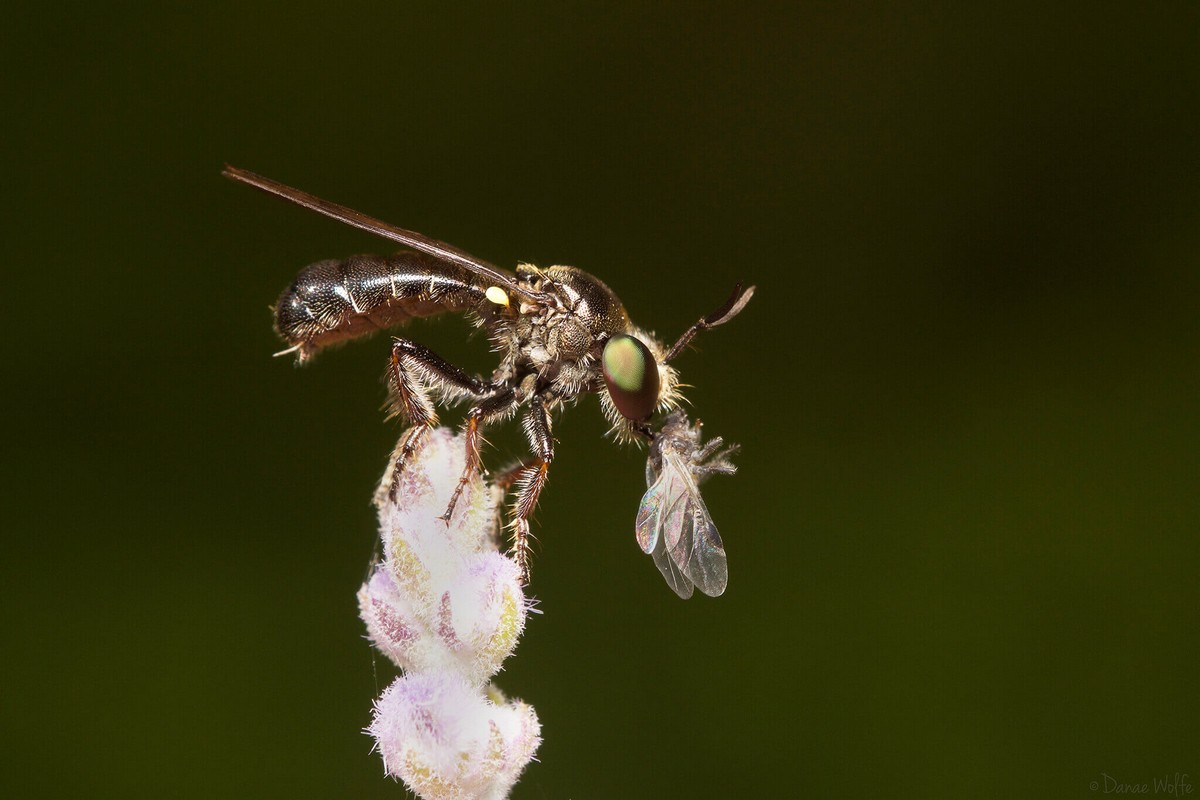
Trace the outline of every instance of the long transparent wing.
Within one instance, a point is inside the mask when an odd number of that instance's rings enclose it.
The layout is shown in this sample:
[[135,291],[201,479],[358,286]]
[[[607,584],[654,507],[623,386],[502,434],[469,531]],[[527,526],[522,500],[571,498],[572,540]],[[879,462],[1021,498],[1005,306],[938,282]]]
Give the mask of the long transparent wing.
[[545,294],[520,286],[512,274],[453,246],[418,233],[389,224],[339,204],[323,199],[244,169],[226,164],[222,174],[227,177],[357,228],[379,235],[465,268],[491,283],[520,295],[540,300],[545,299]]

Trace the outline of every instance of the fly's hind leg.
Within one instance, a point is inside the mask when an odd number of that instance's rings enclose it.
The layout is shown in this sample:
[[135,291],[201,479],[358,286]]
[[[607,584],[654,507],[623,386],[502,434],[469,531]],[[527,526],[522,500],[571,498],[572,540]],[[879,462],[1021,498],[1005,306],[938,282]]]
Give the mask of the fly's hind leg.
[[400,479],[404,469],[423,443],[429,431],[438,421],[430,394],[431,388],[443,397],[453,399],[465,396],[483,398],[492,392],[492,383],[469,375],[419,343],[396,337],[393,342],[387,376],[390,392],[388,417],[401,416],[411,423],[412,427],[405,432],[397,446],[387,498],[394,501],[397,497]]
[[503,518],[505,514],[505,500],[511,488],[528,468],[533,464],[532,460],[515,462],[498,473],[494,473],[489,477],[488,484],[491,494],[491,503],[493,510],[495,527],[500,530],[503,526]]
[[547,478],[549,465],[553,458],[554,449],[549,417],[542,397],[535,395],[531,401],[530,408],[523,420],[523,427],[527,435],[534,458],[516,470],[515,482],[518,488],[517,495],[512,507],[512,534],[511,553],[521,572],[522,583],[528,584],[530,571],[530,557],[529,541],[532,535],[528,521],[534,510]]

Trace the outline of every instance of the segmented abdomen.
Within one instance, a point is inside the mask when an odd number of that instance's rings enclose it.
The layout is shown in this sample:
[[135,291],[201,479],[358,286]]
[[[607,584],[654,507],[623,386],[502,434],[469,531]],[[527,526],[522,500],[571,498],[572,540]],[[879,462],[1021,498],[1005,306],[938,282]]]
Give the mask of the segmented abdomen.
[[370,334],[417,317],[425,317],[447,312],[481,312],[487,307],[486,290],[468,270],[421,253],[402,252],[389,256],[361,255],[318,262],[303,269],[280,297],[275,309],[276,330],[285,341],[296,349],[301,360],[306,359],[325,346]]

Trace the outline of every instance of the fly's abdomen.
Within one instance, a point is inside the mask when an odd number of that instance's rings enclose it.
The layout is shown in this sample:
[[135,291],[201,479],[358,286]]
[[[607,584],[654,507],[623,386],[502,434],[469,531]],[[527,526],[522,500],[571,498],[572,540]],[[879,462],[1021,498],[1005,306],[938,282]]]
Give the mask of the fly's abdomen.
[[382,329],[404,323],[411,318],[432,316],[445,312],[482,312],[487,304],[485,290],[467,270],[420,253],[402,252],[390,256],[360,255],[341,260],[328,260],[315,263],[303,269],[280,297],[275,309],[276,332],[305,360],[327,345],[369,335]]

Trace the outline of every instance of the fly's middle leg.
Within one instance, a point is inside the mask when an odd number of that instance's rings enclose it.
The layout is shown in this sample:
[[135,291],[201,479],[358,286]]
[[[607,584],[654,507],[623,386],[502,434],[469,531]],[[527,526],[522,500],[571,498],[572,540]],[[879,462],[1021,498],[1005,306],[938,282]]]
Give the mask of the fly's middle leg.
[[446,509],[441,519],[448,523],[456,505],[466,486],[481,469],[480,443],[482,438],[481,429],[485,424],[504,419],[516,409],[517,403],[515,392],[510,388],[505,387],[500,389],[494,394],[479,401],[470,411],[464,431],[466,450],[464,468]]

